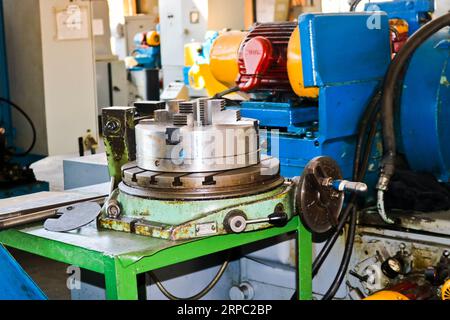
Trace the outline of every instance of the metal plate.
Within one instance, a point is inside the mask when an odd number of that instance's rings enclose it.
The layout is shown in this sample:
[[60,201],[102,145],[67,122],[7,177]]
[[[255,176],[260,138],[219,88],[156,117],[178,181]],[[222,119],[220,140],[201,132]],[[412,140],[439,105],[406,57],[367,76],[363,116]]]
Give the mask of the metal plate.
[[268,191],[281,185],[285,181],[279,174],[279,162],[277,158],[265,157],[259,164],[245,168],[204,173],[205,172],[183,173],[159,172],[143,170],[130,164],[125,165],[122,169],[122,182],[119,186],[120,190],[128,194],[142,197],[160,199],[188,199],[192,200],[199,199],[225,198],[255,194]]
[[305,168],[300,181],[299,188],[296,195],[296,200],[297,208],[301,209],[300,216],[302,221],[309,230],[316,233],[324,233],[328,231],[336,225],[343,205],[344,194],[335,190],[330,187],[326,187],[322,185],[322,181],[327,178],[338,179],[342,179],[342,174],[336,162],[332,159],[328,157],[317,157],[310,161]]
[[64,232],[73,230],[78,229],[90,223],[95,220],[100,213],[101,207],[98,203],[92,202],[82,202],[84,203],[75,204],[61,209],[56,213],[62,215],[57,219],[47,219],[44,224],[44,228],[49,231]]

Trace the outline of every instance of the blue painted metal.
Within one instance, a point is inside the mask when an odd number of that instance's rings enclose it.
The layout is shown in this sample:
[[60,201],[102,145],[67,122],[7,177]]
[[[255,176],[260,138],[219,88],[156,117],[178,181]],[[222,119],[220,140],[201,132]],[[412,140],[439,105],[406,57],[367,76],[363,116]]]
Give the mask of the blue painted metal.
[[296,106],[291,102],[278,102],[256,101],[246,101],[241,103],[240,109],[242,114],[246,117],[260,119],[260,127],[286,128],[288,132],[303,134],[313,134],[314,130],[314,127],[317,127],[318,115],[318,110],[317,106]]
[[0,245],[0,300],[44,300],[48,298],[45,295],[41,290],[2,245]]
[[450,29],[446,28],[436,34],[423,44],[415,53],[409,65],[408,71],[405,77],[401,102],[400,121],[402,149],[412,170],[431,172],[442,181],[450,182],[450,57]]
[[[131,54],[138,64],[138,65],[129,69],[132,71],[147,69],[161,69],[161,60],[160,45],[154,46],[142,45],[142,32],[138,32],[134,37],[133,41],[135,45],[135,49],[133,50]],[[159,24],[156,28],[159,29]]]
[[[7,61],[3,11],[3,3],[0,1],[0,97],[8,99],[10,98],[9,89],[8,66]],[[25,185],[21,185],[16,187],[12,187],[5,190],[0,189],[0,199],[15,196],[42,191],[48,191],[48,183],[44,182],[36,182]],[[5,128],[8,147],[12,147],[14,139],[14,131],[11,113],[11,107],[7,104],[0,102],[0,127]],[[22,166],[28,166],[32,163],[44,157],[35,155],[29,155],[26,157],[19,157],[11,159],[12,162],[20,164]]]
[[[0,2],[0,96],[4,98],[9,99],[9,88],[8,71],[6,51],[6,43],[4,29],[3,8],[3,4],[4,3]],[[9,105],[0,102],[0,127],[6,128],[6,137],[8,141],[12,141],[13,136],[12,135],[13,130],[11,116],[11,110]]]
[[[323,87],[333,85],[342,85],[347,83],[377,80],[383,77],[390,61],[389,53],[390,48],[388,19],[386,13],[380,13],[380,28],[368,29],[367,23],[371,13],[344,13],[340,14],[306,14],[299,16],[300,39],[302,51],[302,61],[305,86],[312,86]],[[332,28],[329,26],[337,26]]]
[[133,56],[136,60],[138,62],[138,66],[129,69],[131,70],[154,69],[160,69],[161,67],[160,46],[149,46],[147,47],[139,47],[133,50]]
[[429,14],[433,12],[435,8],[434,4],[434,0],[393,0],[395,1],[383,2],[367,3],[365,6],[365,11],[382,11],[387,12],[389,19],[393,19],[395,18],[402,19],[408,22],[409,28],[409,35],[413,34],[414,32],[418,30],[423,23],[423,21],[429,21]]
[[[195,64],[199,65],[202,64],[209,64],[210,60],[210,52],[213,44],[216,39],[219,35],[219,32],[215,31],[207,31],[205,35],[205,40],[202,44],[201,46],[201,50],[197,55],[195,58]],[[189,72],[192,66],[184,66],[183,69],[183,79],[184,83],[186,86],[190,86],[189,79]]]
[[[351,178],[357,128],[361,115],[384,76],[390,61],[389,25],[386,13],[380,14],[381,29],[367,29],[369,13],[345,14],[307,14],[299,16],[299,24],[302,53],[304,81],[306,85],[319,87],[319,100],[305,102],[300,99],[294,102],[258,101],[243,102],[240,107],[242,116],[258,118],[261,126],[270,129],[280,129],[278,136],[278,143],[275,143],[274,136],[262,134],[262,145],[267,153],[280,158],[281,174],[287,177],[299,176],[307,163],[314,157],[324,155],[333,157],[342,168],[345,178]],[[375,167],[381,153],[374,152],[371,167]],[[329,26],[340,26],[334,29]],[[374,169],[372,175],[377,174]]]

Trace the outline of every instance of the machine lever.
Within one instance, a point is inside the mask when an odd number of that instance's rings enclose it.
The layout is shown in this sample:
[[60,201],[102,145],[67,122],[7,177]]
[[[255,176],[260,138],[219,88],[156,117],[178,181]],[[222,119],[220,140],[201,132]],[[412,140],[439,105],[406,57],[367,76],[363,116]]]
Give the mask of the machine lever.
[[337,191],[343,191],[352,192],[354,193],[363,194],[367,192],[368,188],[366,184],[361,182],[356,182],[345,180],[332,180],[330,183],[331,187]]
[[283,212],[283,213],[276,212],[271,214],[267,217],[258,219],[246,220],[247,225],[248,224],[265,223],[269,223],[275,226],[282,226],[286,224],[288,219],[287,215]]
[[235,212],[230,215],[225,220],[224,224],[229,232],[238,233],[244,231],[249,224],[269,223],[277,227],[281,227],[285,225],[288,221],[288,217],[285,212],[280,210],[281,207],[277,207],[275,212],[264,218],[254,219],[246,219],[245,215],[239,212]]

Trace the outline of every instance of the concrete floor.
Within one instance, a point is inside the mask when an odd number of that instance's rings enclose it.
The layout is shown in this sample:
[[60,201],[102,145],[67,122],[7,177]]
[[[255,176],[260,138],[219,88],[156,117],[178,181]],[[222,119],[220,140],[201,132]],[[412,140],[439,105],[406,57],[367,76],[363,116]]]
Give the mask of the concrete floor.
[[19,262],[22,267],[41,289],[47,296],[50,300],[70,300],[70,291],[66,284],[69,275],[66,273],[68,265],[45,258],[27,253],[13,248],[7,248],[13,257]]

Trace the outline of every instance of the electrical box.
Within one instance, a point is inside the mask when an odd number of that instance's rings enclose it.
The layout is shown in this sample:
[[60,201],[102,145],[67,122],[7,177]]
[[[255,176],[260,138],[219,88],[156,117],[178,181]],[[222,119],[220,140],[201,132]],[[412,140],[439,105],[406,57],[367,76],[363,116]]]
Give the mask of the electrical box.
[[[95,74],[95,58],[92,35],[92,12],[91,1],[67,0],[3,0],[6,37],[11,100],[21,106],[34,122],[37,132],[37,141],[32,153],[44,155],[71,154],[78,153],[78,137],[84,136],[88,129],[97,136],[97,123],[96,116],[97,110]],[[29,146],[32,135],[28,125],[20,115],[15,114],[13,122],[17,132],[15,144],[23,148]]]

